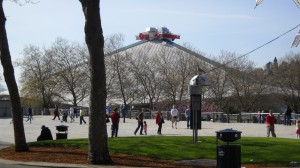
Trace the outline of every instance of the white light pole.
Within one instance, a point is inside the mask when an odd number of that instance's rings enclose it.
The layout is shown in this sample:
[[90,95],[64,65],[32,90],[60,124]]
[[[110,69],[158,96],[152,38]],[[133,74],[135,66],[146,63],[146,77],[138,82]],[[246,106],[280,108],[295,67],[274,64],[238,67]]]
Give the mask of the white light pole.
[[[298,7],[300,8],[300,0],[293,0]],[[256,7],[264,0],[256,0],[256,6],[254,7]]]
[[[299,31],[296,35],[292,44],[291,47],[297,47],[300,41],[300,29]],[[300,8],[300,0],[293,0],[298,7]],[[256,0],[256,4],[255,8],[260,4],[263,0]]]

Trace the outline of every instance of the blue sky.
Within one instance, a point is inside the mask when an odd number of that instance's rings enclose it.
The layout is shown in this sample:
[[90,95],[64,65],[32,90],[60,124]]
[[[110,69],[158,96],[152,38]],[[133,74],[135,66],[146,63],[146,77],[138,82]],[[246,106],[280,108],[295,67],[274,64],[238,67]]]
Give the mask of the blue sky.
[[[188,43],[202,52],[208,55],[218,55],[222,50],[234,52],[241,55],[246,53],[273,39],[283,33],[300,24],[300,9],[294,4],[293,0],[265,0],[254,10],[255,0],[154,0],[150,1],[140,0],[101,0],[101,5],[100,7],[104,37],[116,33],[121,33],[125,35],[125,46],[136,42],[135,37],[139,32],[143,32],[148,27],[168,27],[171,32],[177,34],[181,34],[181,39],[174,41],[179,44]],[[41,0],[36,4],[28,4],[20,6],[9,1],[4,1],[4,7],[7,18],[6,26],[8,35],[10,48],[13,61],[22,57],[21,52],[26,45],[33,44],[41,47],[45,46],[48,47],[56,38],[61,37],[73,41],[84,42],[84,18],[79,0]],[[294,38],[300,27],[248,56],[250,60],[254,61],[257,67],[263,67],[268,61],[272,61],[274,57],[281,58],[286,54],[292,52],[296,53],[300,52],[300,46],[297,48],[290,47]]]

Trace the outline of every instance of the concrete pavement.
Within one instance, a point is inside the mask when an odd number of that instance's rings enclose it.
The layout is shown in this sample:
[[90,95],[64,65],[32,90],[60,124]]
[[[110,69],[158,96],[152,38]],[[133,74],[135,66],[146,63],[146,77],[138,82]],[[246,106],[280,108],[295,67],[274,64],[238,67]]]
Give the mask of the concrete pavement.
[[[75,122],[61,123],[61,120],[52,120],[53,116],[33,116],[33,120],[31,124],[24,119],[24,126],[26,138],[27,142],[31,142],[35,141],[39,135],[41,130],[41,126],[44,125],[50,129],[52,133],[54,140],[56,137],[56,126],[60,125],[64,125],[68,126],[68,139],[81,138],[88,138],[88,124],[79,125],[79,118],[75,118]],[[199,136],[216,136],[215,131],[231,128],[235,130],[242,131],[241,137],[266,137],[266,124],[250,123],[229,123],[207,122],[202,122],[202,129],[198,131]],[[187,129],[185,120],[178,122],[178,129],[172,128],[170,121],[166,121],[162,128],[162,134],[166,136],[192,136],[192,130]],[[0,118],[0,142],[14,143],[14,139],[13,124],[10,124],[11,120],[10,118]],[[119,136],[122,137],[134,136],[133,132],[137,126],[137,121],[134,119],[126,119],[126,122],[124,123],[120,120],[119,131]],[[295,126],[275,125],[275,130],[277,137],[288,138],[296,138],[295,130]],[[146,119],[148,126],[148,136],[157,136],[157,126],[154,119]],[[108,135],[111,135],[110,127],[111,123],[107,124]],[[89,118],[85,116],[85,119],[88,123]]]

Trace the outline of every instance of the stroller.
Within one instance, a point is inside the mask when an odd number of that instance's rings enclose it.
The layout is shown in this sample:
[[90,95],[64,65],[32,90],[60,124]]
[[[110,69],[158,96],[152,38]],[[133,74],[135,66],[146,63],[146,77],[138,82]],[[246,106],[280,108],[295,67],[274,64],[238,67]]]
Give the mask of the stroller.
[[68,116],[66,112],[64,113],[63,114],[61,122],[67,122],[67,118]]

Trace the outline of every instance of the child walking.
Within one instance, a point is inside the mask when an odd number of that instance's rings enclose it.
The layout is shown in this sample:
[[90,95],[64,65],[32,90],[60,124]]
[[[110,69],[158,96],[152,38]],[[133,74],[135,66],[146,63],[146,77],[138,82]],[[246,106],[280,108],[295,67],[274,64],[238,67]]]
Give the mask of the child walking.
[[147,134],[147,124],[145,120],[143,125],[144,133],[146,136]]
[[300,120],[297,120],[296,123],[296,131],[297,139],[300,139]]

